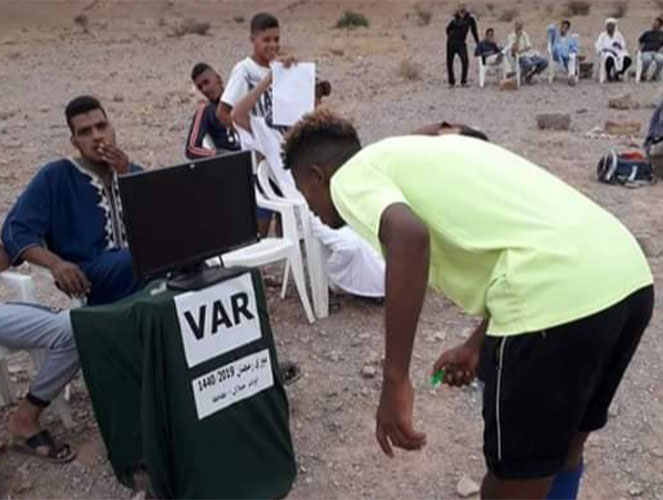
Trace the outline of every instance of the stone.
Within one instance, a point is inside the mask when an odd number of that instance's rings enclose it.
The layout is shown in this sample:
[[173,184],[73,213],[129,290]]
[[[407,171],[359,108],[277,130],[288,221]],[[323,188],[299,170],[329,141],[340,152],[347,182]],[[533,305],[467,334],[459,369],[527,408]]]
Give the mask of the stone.
[[625,110],[637,109],[640,106],[635,102],[633,101],[630,94],[626,94],[618,97],[610,98],[608,102],[608,107],[612,109]]
[[439,332],[434,335],[434,339],[437,341],[442,341],[446,340],[446,333],[442,332]]
[[537,126],[540,130],[551,130],[566,131],[570,129],[571,121],[571,117],[569,114],[553,113],[547,114],[540,114],[536,116]]
[[636,484],[632,484],[629,488],[628,494],[632,497],[639,497],[643,495],[644,491],[642,487],[640,485]]
[[641,122],[636,122],[622,121],[618,122],[609,120],[605,122],[604,131],[609,134],[613,135],[622,136],[629,136],[636,135],[640,134],[641,128]]
[[39,107],[39,111],[43,113],[50,111],[50,107],[45,105],[43,105]]
[[480,492],[480,488],[478,484],[467,475],[461,478],[457,485],[456,491],[458,495],[462,498],[467,498],[475,495]]
[[613,403],[609,408],[608,412],[608,416],[611,418],[615,418],[619,415],[620,409],[619,405],[615,403]]
[[503,91],[514,91],[518,89],[518,84],[516,78],[507,78],[502,80],[501,80],[499,84],[499,89]]
[[361,373],[362,377],[366,379],[370,379],[374,378],[377,374],[377,372],[376,368],[370,365],[366,365],[362,368]]
[[121,94],[117,94],[113,96],[113,101],[116,102],[124,102],[124,96],[120,95]]

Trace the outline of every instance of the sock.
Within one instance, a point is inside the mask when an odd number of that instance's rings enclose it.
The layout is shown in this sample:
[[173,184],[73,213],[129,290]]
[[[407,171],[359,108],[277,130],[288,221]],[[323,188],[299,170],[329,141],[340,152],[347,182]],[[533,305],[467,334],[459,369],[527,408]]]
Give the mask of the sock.
[[556,475],[550,490],[547,496],[547,499],[553,500],[575,500],[577,496],[581,479],[584,469],[584,465],[582,460],[580,464],[575,470],[562,472]]

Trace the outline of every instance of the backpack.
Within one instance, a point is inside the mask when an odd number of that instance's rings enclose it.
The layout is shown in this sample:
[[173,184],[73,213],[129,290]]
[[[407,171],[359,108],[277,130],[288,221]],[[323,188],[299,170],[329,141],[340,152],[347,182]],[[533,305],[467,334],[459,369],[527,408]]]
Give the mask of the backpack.
[[597,171],[598,181],[610,184],[618,184],[630,187],[639,187],[653,183],[654,180],[651,166],[644,153],[637,151],[627,151],[618,153],[613,149],[601,158],[598,164]]

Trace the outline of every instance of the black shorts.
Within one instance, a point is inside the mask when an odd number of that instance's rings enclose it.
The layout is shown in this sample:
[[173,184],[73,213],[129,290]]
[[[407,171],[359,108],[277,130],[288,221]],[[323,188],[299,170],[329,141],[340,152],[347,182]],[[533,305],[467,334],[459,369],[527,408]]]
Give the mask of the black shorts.
[[577,433],[598,430],[606,424],[609,406],[652,314],[654,295],[653,285],[636,292],[617,304],[594,315],[566,324],[538,332],[506,337],[487,336],[482,347],[479,374],[485,385],[483,398],[484,438],[484,452],[488,469],[498,477],[506,479],[531,479],[552,476],[561,471],[565,463],[572,438]]

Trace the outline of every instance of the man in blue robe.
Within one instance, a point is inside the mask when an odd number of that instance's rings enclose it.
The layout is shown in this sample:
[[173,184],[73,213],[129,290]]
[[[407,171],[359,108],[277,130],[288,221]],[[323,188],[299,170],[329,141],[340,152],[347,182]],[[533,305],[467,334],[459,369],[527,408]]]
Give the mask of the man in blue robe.
[[132,259],[128,248],[117,181],[118,175],[139,170],[116,145],[115,132],[98,100],[89,96],[81,96],[72,100],[67,106],[65,114],[71,133],[71,142],[80,154],[75,157],[57,160],[46,165],[37,173],[8,214],[2,229],[2,241],[13,265],[26,261],[48,268],[53,275],[57,286],[70,296],[86,298],[89,305],[111,303],[128,295],[140,288],[132,273]]

